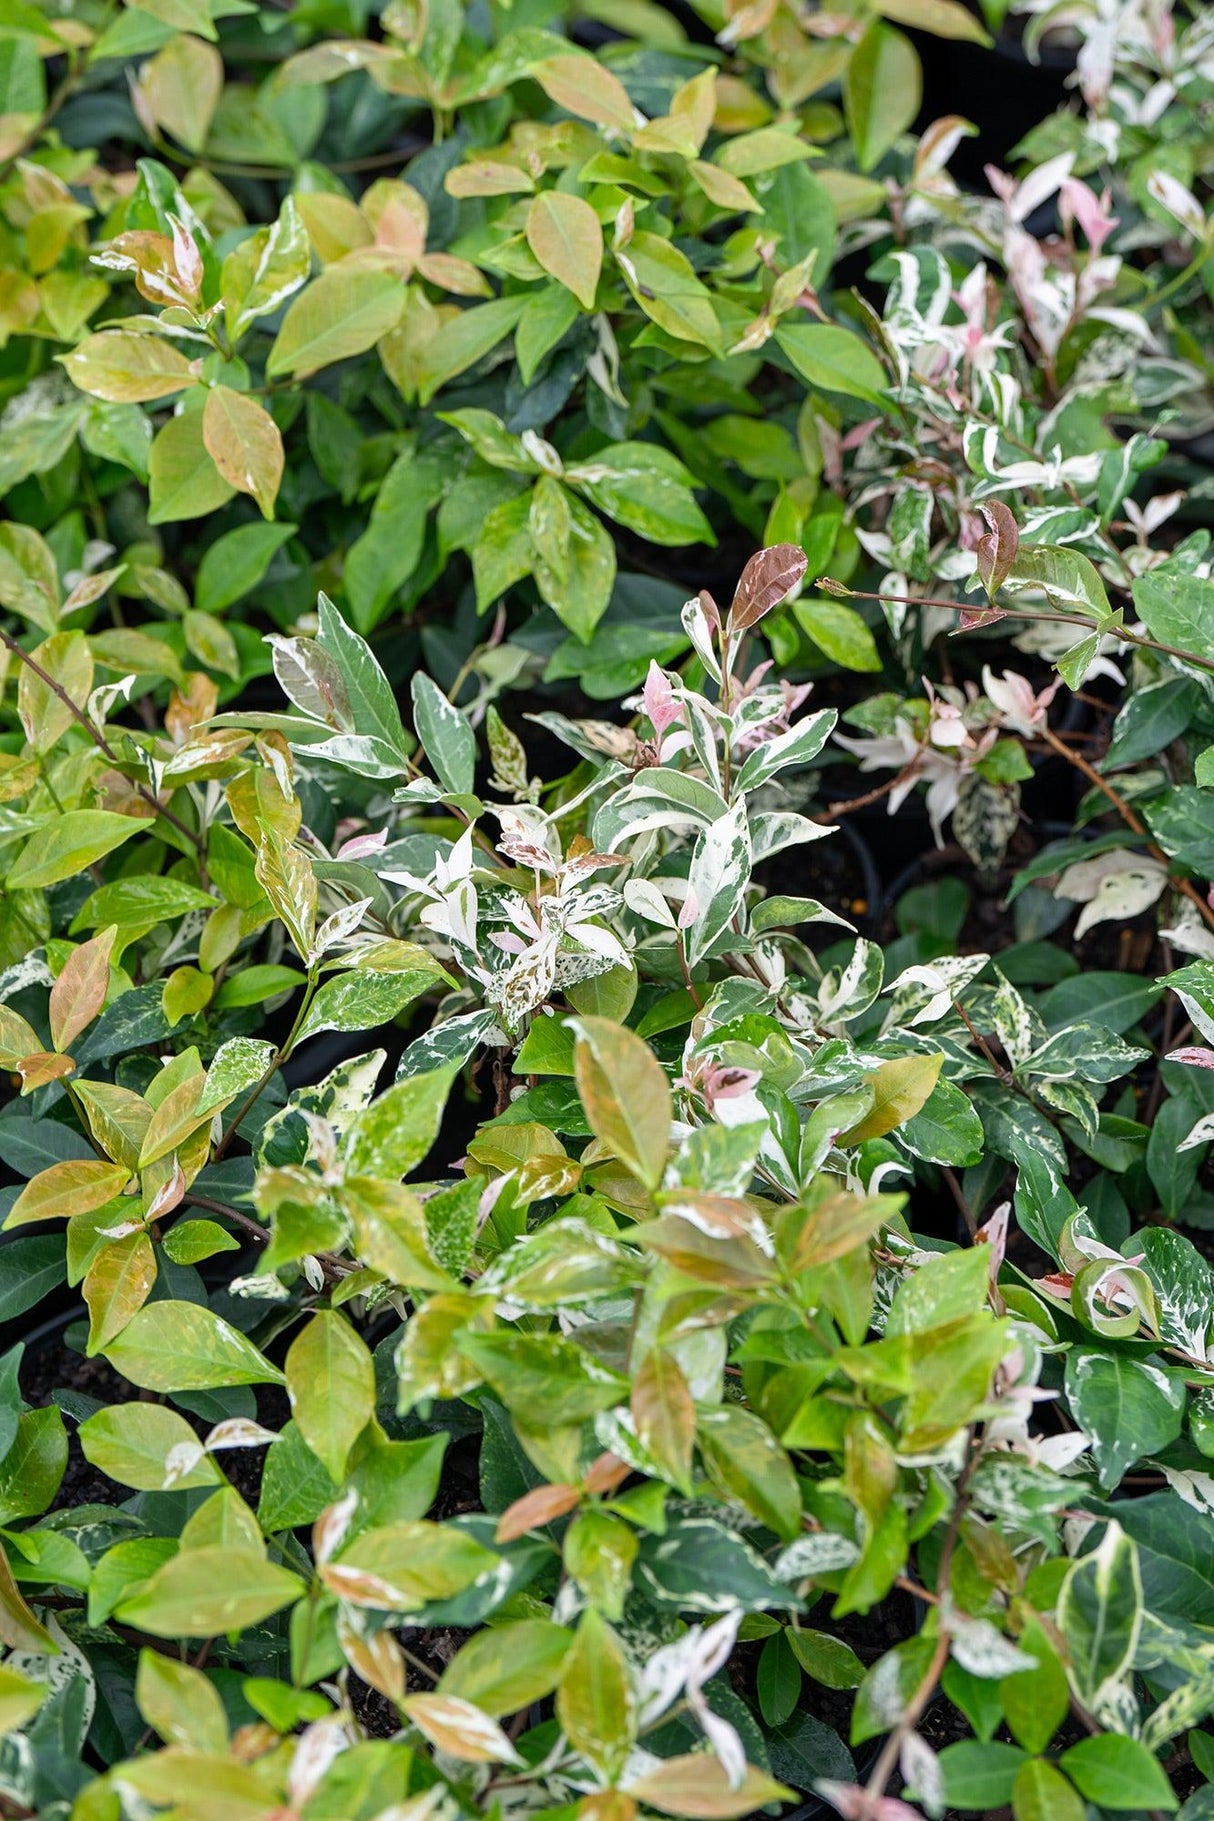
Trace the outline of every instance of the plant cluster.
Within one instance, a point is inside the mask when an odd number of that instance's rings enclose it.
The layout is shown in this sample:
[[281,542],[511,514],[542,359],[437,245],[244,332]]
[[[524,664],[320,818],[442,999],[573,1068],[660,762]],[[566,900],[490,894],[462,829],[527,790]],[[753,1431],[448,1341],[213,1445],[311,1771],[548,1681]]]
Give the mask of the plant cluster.
[[658,1],[0,0],[0,1222],[0,1813],[27,1821],[735,1820],[758,1812],[866,1820],[1214,1818],[1214,575],[1209,520],[1212,324],[1208,14],[1134,0],[987,12],[991,32],[1074,59],[1072,90],[978,188],[957,172],[982,120],[920,120],[920,58],[989,38],[957,0],[866,0],[830,14],[780,0]]

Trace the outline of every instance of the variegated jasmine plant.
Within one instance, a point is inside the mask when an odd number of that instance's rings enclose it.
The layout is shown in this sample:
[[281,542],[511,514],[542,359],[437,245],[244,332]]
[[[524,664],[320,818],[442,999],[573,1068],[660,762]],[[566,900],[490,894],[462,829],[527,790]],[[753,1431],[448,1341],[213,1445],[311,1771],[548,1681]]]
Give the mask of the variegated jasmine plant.
[[[1167,1227],[1119,1228],[1109,1196],[1077,1195],[1076,1161],[1136,1157],[1140,1126],[1105,1095],[1149,1061],[1134,1033],[1158,988],[1112,1020],[1020,990],[995,959],[907,936],[886,955],[808,897],[760,891],[752,869],[821,833],[804,773],[822,759],[834,718],[747,661],[753,630],[803,579],[805,552],[777,546],[752,559],[726,612],[701,595],[684,610],[696,670],[650,673],[630,724],[542,719],[579,761],[555,786],[536,780],[519,737],[488,717],[489,779],[467,714],[419,673],[409,734],[375,654],[322,599],[317,639],[278,642],[273,659],[296,712],[242,717],[178,697],[168,734],[108,727],[114,700],[63,701],[15,773],[38,820],[9,875],[49,921],[41,954],[8,970],[3,1041],[26,1092],[0,1119],[2,1153],[29,1177],[9,1198],[5,1293],[20,1308],[65,1272],[89,1306],[79,1344],[143,1396],[27,1407],[17,1391],[3,1470],[5,1786],[28,1812],[93,1817],[355,1812],[372,1818],[544,1810],[732,1818],[814,1788],[841,1813],[880,1817],[915,1799],[927,1815],[997,1803],[1174,1802],[1158,1754],[1214,1711],[1203,1605],[1167,1565],[1208,1531],[1210,1273],[1195,1247]],[[117,848],[120,832],[145,863],[61,900],[83,837]],[[62,1504],[70,1428],[119,1505]],[[962,1246],[918,1237],[920,1208],[947,1183],[973,1229]],[[494,1056],[491,1111],[449,1140],[484,1047]],[[1214,1001],[1198,960],[1174,982],[1180,1006],[1214,1035]],[[242,1003],[291,993],[274,1042],[240,1031]],[[1198,1045],[1164,1064],[1186,1109],[1208,1077]],[[938,1752],[919,1725],[940,1690],[962,1733]],[[55,797],[102,784],[125,808],[53,809]],[[1013,683],[990,680],[1006,739],[1024,705]],[[816,1717],[831,1690],[849,1692],[845,1737]],[[1131,1467],[1169,1489],[1112,1504]],[[875,1647],[847,1621],[876,1611],[895,1629]],[[286,1079],[335,1036],[344,1054]]]

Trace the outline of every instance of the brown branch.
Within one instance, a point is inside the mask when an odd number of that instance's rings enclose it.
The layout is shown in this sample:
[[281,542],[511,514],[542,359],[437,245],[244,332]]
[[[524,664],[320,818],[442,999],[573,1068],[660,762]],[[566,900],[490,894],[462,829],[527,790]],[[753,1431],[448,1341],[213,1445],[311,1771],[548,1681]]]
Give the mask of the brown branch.
[[[949,1657],[951,1634],[942,1617],[940,1632],[928,1667],[906,1704],[901,1717],[887,1738],[865,1787],[859,1821],[870,1821],[898,1763],[904,1741],[913,1731],[934,1693]],[[979,1454],[972,1431],[967,1432],[968,1448],[965,1464],[958,1479],[955,1499],[942,1547],[936,1579],[937,1600],[946,1600],[952,1561],[968,1501],[967,1487]]]
[[893,792],[914,775],[921,762],[921,754],[917,754],[902,770],[889,780],[858,797],[831,803],[823,814],[810,818],[819,824],[828,823],[838,817],[870,806]]
[[1149,855],[1167,871],[1170,884],[1193,904],[1209,927],[1214,928],[1214,911],[1191,881],[1172,874],[1170,859],[1160,847],[1150,840],[1146,826],[1133,808],[1089,762],[1084,756],[1063,744],[1046,723],[1040,729],[1042,738],[1049,747],[1079,771],[1091,785],[1103,794],[1131,831],[1145,840]]
[[232,1220],[238,1224],[261,1242],[267,1243],[271,1236],[269,1229],[249,1216],[229,1205],[188,1190],[183,1199],[186,1203]]

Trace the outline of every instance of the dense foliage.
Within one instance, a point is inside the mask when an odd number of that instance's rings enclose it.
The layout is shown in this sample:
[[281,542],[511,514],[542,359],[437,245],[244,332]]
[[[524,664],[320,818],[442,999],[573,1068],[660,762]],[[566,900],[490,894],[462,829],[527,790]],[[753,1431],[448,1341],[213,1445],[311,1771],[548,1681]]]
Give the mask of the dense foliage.
[[[388,0],[0,0],[0,1166],[0,1815],[56,1821],[443,1821],[528,1814],[592,1821],[838,1814],[855,1821],[1009,1813],[1018,1821],[1214,1815],[1214,711],[1212,58],[1210,12],[1139,0],[968,10],[955,0],[855,0],[833,12],[777,0]],[[1048,66],[1074,72],[1022,138],[977,93],[923,114],[939,59],[965,54],[992,92]]]

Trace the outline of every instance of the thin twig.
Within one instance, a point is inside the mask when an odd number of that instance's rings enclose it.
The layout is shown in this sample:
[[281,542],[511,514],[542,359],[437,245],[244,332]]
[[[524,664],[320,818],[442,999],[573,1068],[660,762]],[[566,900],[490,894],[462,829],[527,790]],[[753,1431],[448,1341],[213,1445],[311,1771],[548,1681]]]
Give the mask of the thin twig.
[[1161,848],[1150,840],[1146,826],[1133,808],[1089,762],[1083,755],[1064,745],[1044,722],[1039,732],[1046,744],[1080,772],[1091,785],[1103,794],[1131,831],[1145,840],[1149,855],[1167,870],[1170,883],[1192,903],[1209,927],[1214,928],[1214,911],[1192,882],[1172,874],[1170,859]]
[[[87,734],[94,744],[116,769],[121,769],[121,760],[104,735],[51,674],[6,631],[0,628],[0,643],[32,672],[61,702],[69,711],[73,719]],[[192,829],[159,799],[155,793],[137,780],[131,779],[133,786],[140,798],[188,839],[200,854],[205,851],[205,841],[202,834]]]

